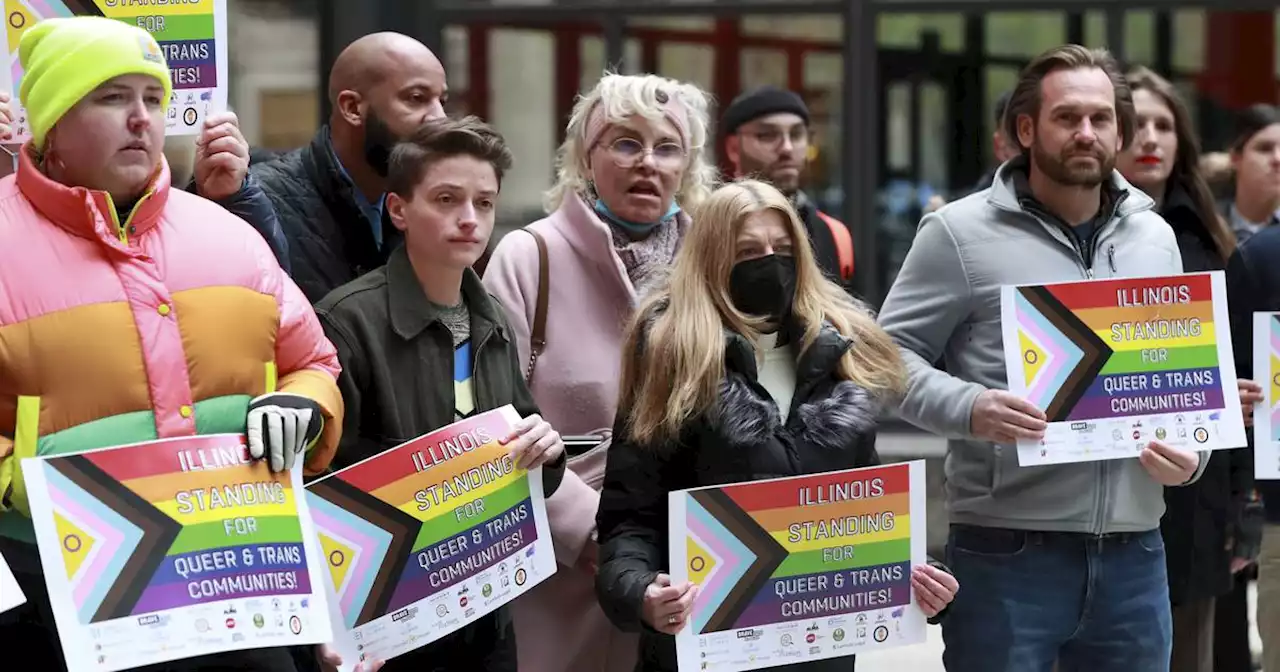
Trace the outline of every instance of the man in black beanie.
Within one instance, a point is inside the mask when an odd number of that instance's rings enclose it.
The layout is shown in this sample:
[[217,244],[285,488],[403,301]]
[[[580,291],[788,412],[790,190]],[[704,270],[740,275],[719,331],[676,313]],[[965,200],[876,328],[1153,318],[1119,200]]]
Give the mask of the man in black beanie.
[[828,276],[847,286],[853,278],[854,260],[851,232],[845,224],[819,211],[799,187],[807,164],[810,139],[810,116],[806,105],[797,93],[766,85],[744,93],[733,100],[724,111],[720,126],[721,146],[733,168],[732,178],[753,177],[771,183],[790,198],[804,222],[819,265]]

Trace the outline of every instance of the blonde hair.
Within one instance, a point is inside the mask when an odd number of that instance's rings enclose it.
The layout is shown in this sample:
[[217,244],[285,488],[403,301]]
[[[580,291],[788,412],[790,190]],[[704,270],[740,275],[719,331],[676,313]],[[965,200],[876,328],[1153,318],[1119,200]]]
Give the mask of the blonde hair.
[[557,151],[556,166],[557,182],[543,197],[547,214],[557,211],[569,194],[586,194],[590,180],[588,156],[592,148],[587,146],[587,128],[593,111],[599,106],[608,125],[616,124],[637,115],[653,120],[663,119],[667,106],[659,99],[674,95],[683,105],[687,118],[684,123],[688,139],[688,162],[676,193],[676,201],[687,211],[696,207],[711,191],[717,180],[717,169],[708,161],[706,144],[708,133],[708,96],[696,86],[655,75],[623,75],[607,72],[592,90],[578,97],[568,122],[565,140]]
[[855,344],[841,357],[836,376],[859,385],[883,402],[898,399],[905,389],[905,370],[896,345],[877,324],[868,309],[820,272],[803,225],[789,201],[775,188],[760,181],[746,180],[721,186],[698,208],[666,284],[652,295],[637,312],[626,332],[618,409],[626,409],[628,436],[642,445],[661,445],[677,439],[685,422],[709,410],[715,402],[724,376],[725,328],[743,335],[758,344],[762,322],[735,309],[729,294],[729,277],[735,264],[736,238],[750,215],[771,211],[779,213],[790,234],[796,269],[793,314],[805,328],[800,353],[813,346],[825,321]]

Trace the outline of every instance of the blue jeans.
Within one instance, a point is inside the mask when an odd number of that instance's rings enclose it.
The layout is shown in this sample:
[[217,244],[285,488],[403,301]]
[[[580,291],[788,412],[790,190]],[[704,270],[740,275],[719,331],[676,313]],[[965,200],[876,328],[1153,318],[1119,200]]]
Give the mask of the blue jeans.
[[952,525],[947,548],[947,563],[959,582],[960,590],[942,622],[945,667],[948,672],[1051,672],[1056,660],[1059,672],[1168,672],[1172,645],[1172,625],[1163,541],[1159,529],[1100,537],[1070,533],[1025,531]]

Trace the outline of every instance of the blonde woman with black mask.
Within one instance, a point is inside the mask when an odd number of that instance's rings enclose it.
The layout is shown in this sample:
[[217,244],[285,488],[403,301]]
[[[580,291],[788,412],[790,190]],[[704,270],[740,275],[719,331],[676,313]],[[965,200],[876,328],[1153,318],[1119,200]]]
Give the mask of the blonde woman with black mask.
[[[698,209],[667,283],[642,306],[629,330],[625,346],[619,407],[598,516],[601,557],[596,589],[606,614],[623,630],[641,631],[640,670],[659,672],[676,670],[673,636],[686,624],[697,586],[673,584],[667,573],[667,493],[682,489],[841,470],[878,464],[874,432],[881,405],[894,402],[904,390],[905,373],[897,349],[866,309],[820,272],[798,216],[780,191],[761,182],[745,181],[722,186]],[[922,609],[931,618],[941,613],[958,589],[955,579],[938,566],[915,567],[911,580]],[[852,657],[778,668],[819,672],[853,670]]]

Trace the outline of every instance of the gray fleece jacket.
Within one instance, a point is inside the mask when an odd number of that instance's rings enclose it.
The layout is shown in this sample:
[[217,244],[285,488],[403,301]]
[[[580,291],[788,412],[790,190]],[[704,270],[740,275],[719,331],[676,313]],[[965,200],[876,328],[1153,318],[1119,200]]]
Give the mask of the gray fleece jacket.
[[[952,522],[990,527],[1097,534],[1156,530],[1165,509],[1162,488],[1135,459],[1027,467],[1018,464],[1016,447],[978,440],[971,435],[971,413],[977,396],[986,389],[1008,389],[1002,346],[1000,291],[1003,285],[1038,284],[1099,278],[1172,275],[1183,271],[1173,229],[1153,211],[1154,201],[1113,171],[1094,240],[1076,242],[1064,223],[1044,211],[1028,194],[1025,161],[1016,158],[999,169],[992,187],[968,196],[925,216],[880,314],[880,324],[900,346],[909,372],[909,388],[899,412],[906,421],[950,439],[946,462],[947,500]],[[1209,459],[1203,452],[1196,479]],[[942,355],[946,373],[933,367]]]

